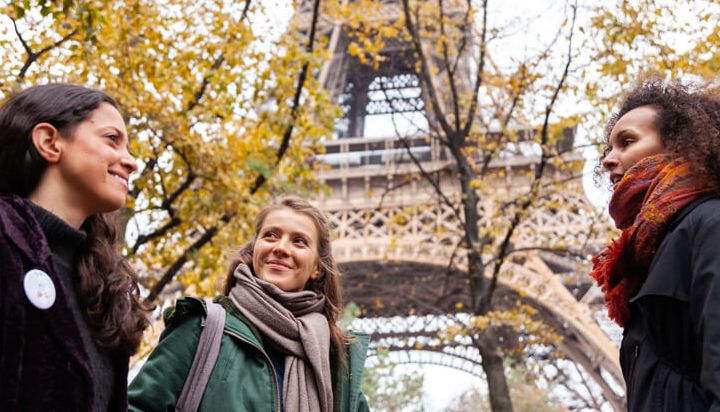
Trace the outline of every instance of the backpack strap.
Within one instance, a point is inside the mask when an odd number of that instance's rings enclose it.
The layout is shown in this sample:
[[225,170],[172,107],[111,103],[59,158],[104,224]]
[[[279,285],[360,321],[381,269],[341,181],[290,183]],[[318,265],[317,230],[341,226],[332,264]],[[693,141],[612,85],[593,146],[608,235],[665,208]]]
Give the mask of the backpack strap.
[[226,315],[224,308],[218,304],[206,299],[207,314],[192,364],[175,408],[176,412],[196,412],[203,397],[209,379],[218,357]]

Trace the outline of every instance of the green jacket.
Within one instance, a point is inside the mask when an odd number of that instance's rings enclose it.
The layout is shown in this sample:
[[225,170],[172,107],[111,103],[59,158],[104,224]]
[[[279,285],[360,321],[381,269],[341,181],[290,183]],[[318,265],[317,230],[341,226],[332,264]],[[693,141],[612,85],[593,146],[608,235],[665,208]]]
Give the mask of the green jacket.
[[[244,411],[279,411],[279,393],[276,375],[258,332],[240,313],[226,296],[214,299],[225,308],[227,313],[219,355],[199,408],[199,412]],[[201,331],[201,325],[205,312],[204,301],[192,298],[178,300],[175,308],[166,312],[165,317],[166,328],[161,335],[159,343],[129,387],[128,398],[130,411],[166,411],[174,409],[193,360]],[[369,340],[369,335],[356,334],[356,342],[349,347],[348,363],[351,373],[340,372],[334,381],[333,388],[336,406],[335,411],[344,412],[369,411],[366,398],[359,389]]]

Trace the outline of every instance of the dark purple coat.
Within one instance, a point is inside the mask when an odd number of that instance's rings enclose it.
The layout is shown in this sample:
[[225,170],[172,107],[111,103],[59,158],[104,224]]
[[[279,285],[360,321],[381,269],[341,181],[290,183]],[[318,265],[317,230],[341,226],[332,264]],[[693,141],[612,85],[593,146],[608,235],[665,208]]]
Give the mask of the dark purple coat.
[[[24,200],[14,195],[0,194],[0,410],[7,412],[16,411],[91,411],[94,392],[91,365],[67,300],[67,294],[53,266],[51,253],[42,229]],[[56,290],[56,300],[50,308],[42,310],[34,306],[27,298],[23,286],[24,274],[33,269],[38,269],[48,274],[52,280]],[[116,384],[110,406],[110,411],[125,411],[127,407],[127,381],[128,357],[115,358]]]

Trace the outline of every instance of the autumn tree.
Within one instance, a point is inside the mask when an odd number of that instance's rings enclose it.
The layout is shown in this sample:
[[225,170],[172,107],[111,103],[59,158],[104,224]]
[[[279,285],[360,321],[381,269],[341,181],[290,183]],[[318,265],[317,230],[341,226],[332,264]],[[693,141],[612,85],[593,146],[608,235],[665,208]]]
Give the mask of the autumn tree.
[[717,45],[720,41],[720,28],[717,23],[720,18],[720,4],[713,0],[688,2],[676,0],[651,1],[646,0],[601,3],[596,6],[591,21],[592,39],[590,51],[594,64],[587,66],[588,75],[586,82],[589,99],[606,115],[621,93],[629,88],[637,80],[646,76],[658,76],[666,80],[676,79],[701,82],[716,82],[720,71],[720,56],[717,52]]
[[132,177],[128,205],[121,217],[126,229],[124,253],[138,270],[151,302],[164,294],[181,292],[191,284],[197,294],[211,293],[227,267],[223,252],[251,238],[253,217],[270,196],[288,191],[311,193],[318,189],[312,176],[312,166],[308,161],[318,139],[329,135],[336,110],[312,74],[322,57],[316,50],[316,31],[275,33],[268,2],[217,0],[198,1],[182,0],[129,0],[120,2],[39,0],[35,1],[3,1],[0,22],[0,99],[27,85],[61,81],[94,85],[107,91],[120,102],[132,138],[131,149],[141,169]]
[[[370,67],[378,68],[401,55],[419,81],[423,105],[415,111],[423,113],[423,121],[407,115],[403,122],[412,124],[410,134],[393,118],[396,136],[403,142],[423,181],[433,189],[439,206],[451,210],[463,233],[453,256],[464,260],[463,283],[473,319],[451,330],[470,338],[481,354],[492,411],[513,410],[506,374],[505,360],[512,351],[508,336],[527,335],[527,322],[533,322],[535,317],[501,306],[496,298],[500,276],[512,263],[524,261],[528,252],[539,250],[587,259],[587,241],[593,234],[592,225],[595,214],[588,205],[583,209],[562,200],[572,185],[578,186],[583,162],[573,151],[572,130],[579,120],[574,109],[561,114],[560,105],[572,102],[580,91],[571,79],[579,74],[578,5],[570,2],[553,7],[553,13],[560,17],[550,34],[534,44],[510,41],[514,33],[541,21],[502,19],[502,6],[487,1],[465,2],[448,0],[428,1],[399,0],[395,2],[358,1],[336,6],[336,19],[344,22],[349,37],[348,52]],[[537,209],[560,210],[566,207],[571,213],[587,216],[587,225],[572,239],[523,234],[522,226]],[[412,149],[411,136],[424,132],[428,140],[437,141],[452,162],[438,169],[427,169]],[[385,89],[393,86],[390,80],[379,78],[375,93],[385,92],[390,107],[398,98]],[[527,160],[518,167],[510,165],[513,158]],[[614,394],[613,403],[618,409],[623,402]],[[394,11],[398,17],[390,22],[386,17]],[[522,244],[521,239],[533,238],[533,244]],[[561,345],[559,341],[546,341],[550,345]],[[350,117],[349,128],[355,127]]]

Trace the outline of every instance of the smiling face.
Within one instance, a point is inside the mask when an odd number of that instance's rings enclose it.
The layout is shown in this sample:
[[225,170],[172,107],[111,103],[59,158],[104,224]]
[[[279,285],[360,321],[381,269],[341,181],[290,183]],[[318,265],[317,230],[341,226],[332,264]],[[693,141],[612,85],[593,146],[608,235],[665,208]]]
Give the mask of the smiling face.
[[128,152],[128,137],[124,121],[117,109],[108,103],[101,103],[99,107],[92,112],[90,116],[75,127],[71,136],[61,138],[57,141],[61,149],[61,155],[56,164],[56,184],[62,185],[66,203],[83,211],[88,215],[113,211],[122,207],[125,203],[128,187],[128,176],[138,168],[134,159]]
[[268,213],[259,230],[254,244],[252,261],[254,270],[257,277],[274,285],[287,292],[303,290],[309,279],[317,279],[319,274],[318,253],[318,232],[312,217],[283,206]]
[[656,124],[657,110],[650,106],[642,106],[628,112],[620,118],[613,128],[609,137],[610,151],[602,162],[603,167],[609,172],[611,181],[615,187],[629,169],[639,161],[645,157],[665,152],[661,136]]

